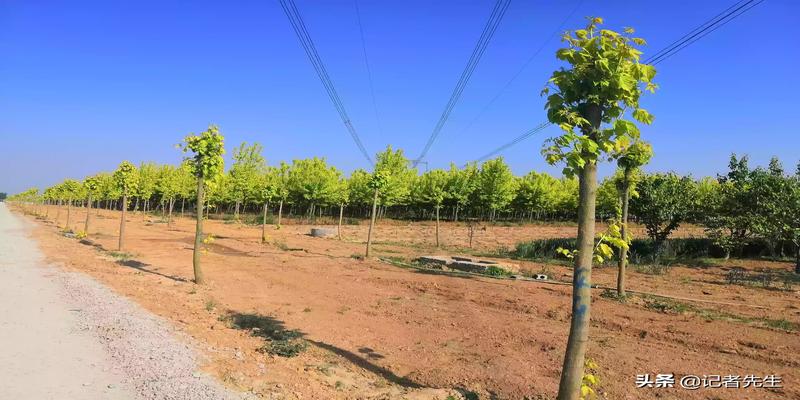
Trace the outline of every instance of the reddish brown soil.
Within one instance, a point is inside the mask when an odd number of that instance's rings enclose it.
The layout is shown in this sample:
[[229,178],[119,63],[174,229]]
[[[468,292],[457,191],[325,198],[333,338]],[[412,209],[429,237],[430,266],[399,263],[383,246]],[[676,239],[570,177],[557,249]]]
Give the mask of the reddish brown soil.
[[[231,386],[251,390],[271,398],[444,398],[448,391],[425,388],[460,389],[474,392],[487,399],[554,398],[569,325],[571,286],[475,277],[459,277],[396,267],[376,259],[358,260],[350,256],[363,253],[364,226],[344,226],[344,241],[307,237],[308,225],[285,225],[282,229],[268,228],[269,244],[260,244],[260,228],[209,220],[206,231],[215,236],[202,260],[209,284],[200,288],[191,283],[192,220],[178,220],[171,228],[141,214],[131,215],[126,227],[126,250],[133,259],[121,266],[106,252],[58,234],[53,224],[41,222],[35,234],[44,252],[55,261],[91,275],[168,320],[203,344],[209,358],[206,368]],[[715,266],[673,266],[666,275],[629,274],[629,288],[694,299],[742,304],[736,305],[685,302],[717,314],[653,310],[638,296],[625,303],[594,296],[589,354],[599,364],[600,394],[609,399],[663,398],[668,399],[800,399],[799,333],[767,327],[764,318],[800,323],[798,291],[725,284],[725,272],[736,264],[746,269],[792,270],[789,263],[741,261]],[[784,379],[784,389],[696,390],[635,389],[635,375],[641,373],[779,375]],[[256,351],[264,342],[219,320],[230,313],[262,316],[302,331],[313,346],[299,357],[289,359],[267,356]],[[395,223],[377,228],[375,255],[409,258],[432,252],[432,225]],[[574,236],[574,226],[488,227],[477,234],[474,248],[485,251],[533,238]],[[103,211],[93,222],[89,238],[104,250],[116,250],[119,213]],[[452,249],[466,245],[466,227],[443,224],[443,242]],[[593,281],[613,287],[616,274],[615,268],[597,268]],[[556,265],[546,266],[556,278],[569,280],[570,269]],[[86,211],[73,211],[73,230],[81,226]],[[534,272],[544,268],[543,264],[513,261]],[[682,235],[699,234],[700,230],[687,229]],[[721,311],[738,318],[719,317]]]

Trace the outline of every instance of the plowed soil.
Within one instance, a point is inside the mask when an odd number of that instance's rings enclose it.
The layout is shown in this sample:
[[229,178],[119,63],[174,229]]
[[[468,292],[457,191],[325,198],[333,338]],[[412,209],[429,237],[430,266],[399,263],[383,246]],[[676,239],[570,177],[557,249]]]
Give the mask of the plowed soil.
[[[170,228],[159,217],[128,213],[125,254],[115,254],[120,212],[102,211],[94,219],[86,242],[62,236],[54,224],[40,219],[35,235],[49,259],[90,275],[170,321],[205,345],[208,362],[204,368],[232,387],[253,391],[267,398],[340,399],[361,398],[442,398],[459,393],[499,399],[555,398],[568,329],[572,287],[565,285],[453,275],[395,266],[377,258],[361,259],[367,226],[345,225],[342,239],[308,237],[309,225],[284,225],[282,229],[268,227],[268,243],[260,244],[260,227],[209,220],[205,228],[215,239],[204,245],[203,263],[208,284],[200,288],[192,283],[193,220],[177,219]],[[800,399],[800,342],[796,328],[800,322],[800,296],[796,287],[729,285],[724,276],[734,266],[750,271],[790,272],[794,267],[789,262],[737,261],[671,266],[665,275],[651,275],[629,270],[629,289],[686,298],[676,302],[636,296],[623,303],[594,293],[589,356],[597,362],[601,397],[612,399]],[[443,223],[443,250],[433,249],[432,223],[381,222],[376,232],[375,256],[409,260],[424,253],[458,254],[467,250],[467,226]],[[637,373],[687,375],[781,375],[783,389],[636,389]],[[259,351],[265,341],[228,322],[243,317],[302,332],[310,348],[295,359],[270,356]],[[526,225],[478,229],[472,250],[485,252],[535,238],[574,236],[574,225]],[[532,272],[546,271],[556,279],[569,281],[571,269],[564,266],[509,260]],[[596,268],[594,282],[613,287],[616,268]],[[86,210],[72,209],[72,230],[82,228]],[[64,226],[66,211],[47,210],[50,221],[59,213],[59,225]],[[684,236],[703,234],[701,229],[689,228],[678,233]]]

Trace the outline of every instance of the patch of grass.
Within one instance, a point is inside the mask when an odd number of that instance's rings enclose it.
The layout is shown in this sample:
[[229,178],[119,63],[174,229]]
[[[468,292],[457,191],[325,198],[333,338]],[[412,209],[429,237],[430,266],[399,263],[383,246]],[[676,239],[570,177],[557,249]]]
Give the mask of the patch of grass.
[[751,317],[738,315],[726,312],[702,308],[692,305],[668,299],[652,297],[645,297],[645,307],[649,309],[664,313],[673,313],[678,314],[691,313],[707,320],[721,320],[742,323],[793,332],[800,331],[800,324],[784,319],[773,319],[762,317]]
[[217,306],[218,305],[215,300],[211,299],[210,299],[205,302],[205,310],[209,312],[213,311]]
[[231,328],[245,330],[249,330],[252,335],[264,338],[267,342],[258,350],[261,352],[282,357],[294,357],[306,350],[308,346],[308,342],[303,338],[304,334],[300,331],[296,329],[289,330],[284,328],[283,323],[271,317],[252,314],[230,314],[225,318],[228,322]]
[[608,289],[604,289],[603,292],[601,292],[600,296],[608,299],[618,301],[624,304],[627,300],[628,296],[624,295],[620,296],[617,292],[618,291]]
[[[734,267],[727,272],[725,278],[727,283],[748,286],[760,286],[764,288],[782,289],[792,291],[795,284],[800,284],[800,275],[794,273],[790,271],[779,270],[781,271],[768,270],[759,272],[749,273],[743,268]],[[781,285],[777,287],[773,287],[773,283]]]
[[650,275],[665,275],[669,269],[669,265],[657,263],[651,264],[634,264],[632,265],[635,272]]
[[365,257],[363,254],[358,253],[354,253],[350,255],[350,258],[357,260],[362,261],[366,258]]
[[508,271],[502,268],[495,266],[489,266],[484,272],[485,276],[486,275],[497,277],[506,277],[511,275],[511,272]]
[[307,307],[303,309],[303,312],[307,313],[312,311],[312,309],[308,307]]
[[407,261],[405,257],[399,256],[384,256],[383,259],[391,263],[407,263]]
[[760,320],[767,326],[772,328],[779,329],[787,331],[796,331],[800,330],[800,324],[795,323],[784,319],[770,319],[764,318]]
[[689,311],[693,311],[693,307],[688,304],[661,298],[647,298],[645,301],[645,308],[657,311],[663,313],[672,313],[681,314]]
[[115,259],[119,261],[128,261],[132,259],[134,257],[133,254],[125,252],[113,251],[109,251],[108,254]]
[[260,350],[261,351],[269,354],[288,358],[295,357],[307,349],[308,345],[307,341],[295,338],[288,338],[286,339],[279,339],[273,340],[264,345]]

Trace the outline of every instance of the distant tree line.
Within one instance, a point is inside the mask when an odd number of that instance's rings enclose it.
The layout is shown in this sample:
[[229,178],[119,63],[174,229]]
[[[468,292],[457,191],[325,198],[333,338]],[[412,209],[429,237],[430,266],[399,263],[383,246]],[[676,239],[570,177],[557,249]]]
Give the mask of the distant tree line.
[[[776,158],[766,167],[750,168],[747,156],[738,158],[733,155],[726,174],[698,179],[673,173],[636,174],[626,178],[623,169],[599,182],[597,198],[597,219],[610,219],[620,216],[622,184],[629,180],[631,220],[644,224],[649,238],[661,243],[684,222],[704,225],[710,238],[729,255],[736,255],[753,240],[762,240],[776,256],[800,248],[800,170],[787,172]],[[501,157],[479,164],[471,163],[462,168],[435,169],[421,173],[414,169],[402,151],[389,148],[377,155],[376,170],[381,170],[387,181],[377,200],[377,218],[424,219],[502,221],[530,221],[575,220],[577,211],[578,181],[574,178],[557,178],[546,173],[533,171],[516,177]],[[227,171],[208,184],[206,198],[207,212],[240,220],[244,213],[267,213],[276,216],[278,222],[287,215],[314,219],[325,216],[368,218],[373,199],[372,173],[362,169],[355,170],[347,177],[323,158],[300,159],[267,166],[260,145],[243,143],[232,152],[233,163]],[[143,163],[131,171],[132,182],[128,196],[128,208],[133,211],[160,211],[167,216],[195,209],[196,179],[187,165]],[[68,179],[41,192],[34,188],[10,198],[55,204],[84,205],[90,198],[95,208],[122,209],[122,187],[112,173],[102,172],[80,181]]]

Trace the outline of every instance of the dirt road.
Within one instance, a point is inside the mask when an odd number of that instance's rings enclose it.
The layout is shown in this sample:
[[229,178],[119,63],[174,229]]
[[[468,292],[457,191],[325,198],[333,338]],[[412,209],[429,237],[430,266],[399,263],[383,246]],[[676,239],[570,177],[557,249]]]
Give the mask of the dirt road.
[[86,332],[76,331],[77,319],[75,311],[61,299],[57,285],[50,277],[52,271],[43,266],[43,257],[31,240],[26,238],[23,224],[0,202],[0,316],[0,376],[4,383],[0,387],[0,398],[17,399],[43,399],[58,398],[81,399],[129,399],[134,398],[123,385],[121,376],[113,371],[112,363],[99,344]]
[[35,242],[28,237],[29,224],[11,213],[4,204],[0,202],[0,383],[0,399],[111,399],[217,399],[237,397],[221,388],[209,378],[197,372],[193,354],[188,345],[176,338],[164,323],[82,274],[68,273],[47,265]]

